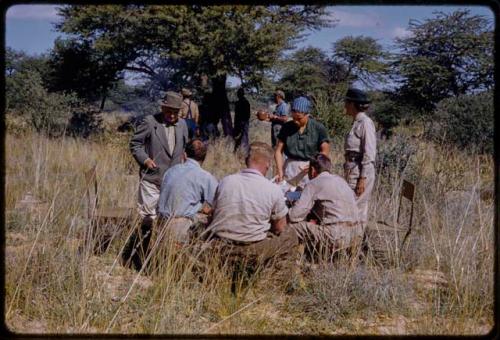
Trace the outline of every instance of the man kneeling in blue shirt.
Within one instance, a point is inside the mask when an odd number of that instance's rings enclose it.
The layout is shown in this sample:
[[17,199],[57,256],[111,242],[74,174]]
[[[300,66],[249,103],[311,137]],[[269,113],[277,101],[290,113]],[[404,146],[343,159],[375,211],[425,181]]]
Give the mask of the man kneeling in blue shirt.
[[189,242],[192,235],[192,228],[199,223],[208,224],[208,218],[211,214],[214,197],[218,182],[215,177],[200,167],[205,159],[207,150],[203,142],[198,139],[193,139],[186,145],[185,152],[186,160],[184,163],[176,165],[167,170],[162,181],[158,206],[158,211],[160,215],[160,225],[164,228],[168,228],[170,233],[178,244],[185,244]]

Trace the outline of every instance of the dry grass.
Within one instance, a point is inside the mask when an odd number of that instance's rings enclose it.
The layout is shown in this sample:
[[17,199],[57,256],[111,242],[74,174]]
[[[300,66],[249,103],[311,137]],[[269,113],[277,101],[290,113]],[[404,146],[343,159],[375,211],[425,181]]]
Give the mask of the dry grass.
[[[480,200],[480,191],[493,185],[493,160],[487,157],[466,155],[455,150],[439,150],[429,144],[415,139],[416,150],[401,173],[390,166],[380,170],[371,207],[371,220],[395,221],[401,178],[408,178],[417,185],[414,230],[402,252],[388,236],[388,262],[382,265],[369,254],[363,263],[353,266],[344,259],[331,266],[309,269],[304,273],[304,287],[289,291],[271,270],[264,271],[235,297],[230,292],[230,274],[218,254],[207,254],[207,264],[200,266],[198,249],[194,247],[179,251],[162,239],[161,232],[156,233],[152,241],[158,251],[151,262],[160,264],[152,274],[137,273],[120,265],[118,255],[133,227],[125,230],[114,239],[109,250],[101,256],[94,256],[84,238],[89,237],[86,215],[84,172],[97,162],[101,200],[103,204],[127,206],[135,203],[135,188],[124,180],[138,170],[128,152],[128,135],[114,136],[112,140],[86,141],[71,138],[52,140],[32,133],[16,136],[8,132],[6,136],[6,189],[5,193],[6,225],[6,324],[15,332],[83,333],[270,334],[476,334],[488,332],[493,324],[493,201]],[[204,167],[220,178],[241,168],[243,163],[242,155],[232,153],[232,144],[221,139],[212,144]],[[16,204],[28,192],[48,204],[28,210],[15,209]],[[250,139],[268,141],[270,127],[261,122],[252,121]],[[341,145],[336,143],[331,150],[336,172],[340,172],[342,161]]]

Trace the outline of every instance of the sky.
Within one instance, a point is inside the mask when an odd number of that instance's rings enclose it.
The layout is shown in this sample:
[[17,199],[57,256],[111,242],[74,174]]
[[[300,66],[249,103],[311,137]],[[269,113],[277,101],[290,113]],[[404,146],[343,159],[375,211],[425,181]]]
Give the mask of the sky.
[[[310,32],[304,41],[300,42],[297,47],[313,46],[320,48],[330,54],[332,43],[344,37],[361,35],[374,38],[383,46],[388,49],[393,48],[393,42],[394,38],[408,35],[408,24],[411,19],[422,21],[435,16],[434,12],[441,11],[448,13],[460,9],[469,9],[473,15],[482,15],[494,21],[494,15],[490,8],[483,6],[431,6],[427,5],[405,6],[381,6],[351,5],[349,6],[328,6],[329,17],[337,21],[334,27]],[[53,23],[59,21],[56,5],[16,5],[8,8],[5,20],[5,38],[6,46],[32,54],[40,54],[51,49],[56,38],[63,35],[54,30]],[[238,80],[233,78],[231,81],[235,87]]]

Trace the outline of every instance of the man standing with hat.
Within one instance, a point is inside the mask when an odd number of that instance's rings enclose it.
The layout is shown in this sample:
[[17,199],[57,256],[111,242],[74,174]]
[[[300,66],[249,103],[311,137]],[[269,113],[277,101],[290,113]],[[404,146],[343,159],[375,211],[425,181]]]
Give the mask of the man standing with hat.
[[[278,136],[278,141],[275,150],[275,157],[278,179],[279,183],[285,178],[290,179],[298,175],[302,172],[304,176],[299,183],[302,188],[308,180],[305,175],[307,174],[307,168],[309,159],[319,152],[328,157],[330,150],[330,142],[327,130],[324,125],[313,118],[309,115],[311,108],[311,102],[305,97],[298,97],[293,102],[291,111],[293,120],[284,124]],[[283,159],[283,151],[287,157],[286,163]]]
[[346,94],[345,101],[345,106],[346,114],[353,118],[353,124],[350,132],[346,135],[344,147],[345,152],[344,175],[350,187],[354,190],[357,197],[357,203],[360,219],[365,229],[368,218],[368,206],[375,180],[376,135],[375,127],[373,122],[365,113],[369,108],[370,101],[365,92],[355,88],[349,88]]
[[269,115],[269,119],[272,123],[271,135],[272,143],[273,148],[277,145],[277,137],[283,125],[288,121],[289,117],[289,109],[288,105],[285,101],[285,93],[281,90],[277,90],[274,94],[274,100],[276,104],[276,107],[273,113]]
[[185,146],[188,141],[188,129],[184,119],[179,119],[178,115],[182,104],[182,98],[178,93],[169,91],[160,103],[162,112],[152,115],[145,116],[138,126],[130,142],[130,149],[133,156],[140,166],[140,180],[138,196],[138,207],[139,213],[142,218],[141,230],[131,236],[122,256],[125,263],[132,261],[135,268],[139,270],[146,255],[153,223],[157,216],[157,207],[163,175],[167,169],[174,165],[182,162]]

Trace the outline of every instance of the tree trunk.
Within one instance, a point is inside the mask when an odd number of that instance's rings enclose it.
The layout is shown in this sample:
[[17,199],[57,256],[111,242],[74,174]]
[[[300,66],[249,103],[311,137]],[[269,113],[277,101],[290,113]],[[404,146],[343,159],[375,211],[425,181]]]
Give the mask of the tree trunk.
[[212,78],[213,96],[214,110],[219,116],[220,114],[223,130],[224,136],[233,136],[233,128],[232,119],[230,114],[230,110],[226,87],[226,83],[227,75],[224,75]]
[[102,112],[104,108],[105,103],[107,96],[107,89],[104,89],[102,93],[102,97],[100,106],[99,111]]

